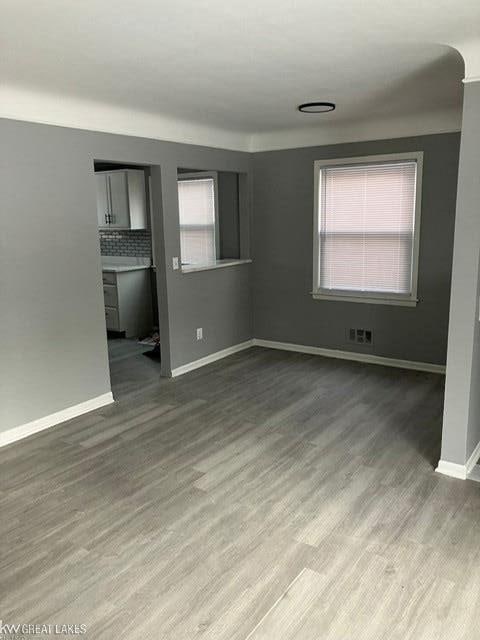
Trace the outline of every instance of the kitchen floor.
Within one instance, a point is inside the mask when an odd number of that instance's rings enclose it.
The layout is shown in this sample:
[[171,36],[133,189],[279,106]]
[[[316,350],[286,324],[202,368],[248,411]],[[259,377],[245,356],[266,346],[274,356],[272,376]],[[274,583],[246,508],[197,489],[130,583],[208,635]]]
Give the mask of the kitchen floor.
[[140,354],[140,344],[110,343],[116,403],[0,450],[0,538],[3,550],[0,560],[0,611],[4,622],[72,623],[87,624],[86,638],[101,640],[382,640],[477,640],[480,609],[480,484],[447,478],[434,472],[440,449],[443,394],[443,376],[258,348],[253,348],[175,379],[160,379],[155,364]]
[[148,357],[143,354],[152,350],[153,346],[141,344],[136,339],[118,338],[108,338],[108,348],[112,391],[115,399],[127,396],[133,392],[137,392],[153,384],[158,384],[160,377],[160,361]]

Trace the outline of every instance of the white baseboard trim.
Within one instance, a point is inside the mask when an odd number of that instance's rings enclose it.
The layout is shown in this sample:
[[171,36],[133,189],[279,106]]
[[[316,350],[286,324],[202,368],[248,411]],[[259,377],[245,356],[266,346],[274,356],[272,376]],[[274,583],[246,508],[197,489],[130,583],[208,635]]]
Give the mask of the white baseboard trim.
[[444,460],[440,460],[436,469],[437,472],[448,476],[463,480],[470,479],[480,481],[480,467],[477,463],[480,457],[480,442],[479,442],[470,456],[465,465],[449,462]]
[[436,469],[434,470],[438,473],[454,478],[465,480],[467,479],[466,465],[462,465],[455,463],[449,462],[444,460],[440,460]]
[[480,465],[476,464],[471,471],[468,476],[468,479],[473,481],[480,482]]
[[333,349],[288,343],[259,339],[255,338],[253,341],[254,346],[259,346],[269,348],[315,355],[340,359],[349,360],[398,368],[409,369],[444,374],[445,372],[445,366],[436,364],[396,359],[363,353],[344,351]]
[[477,444],[470,457],[466,464],[466,468],[467,476],[469,476],[477,464],[480,458],[480,440]]
[[99,396],[41,418],[5,431],[0,433],[0,447],[10,444],[71,419],[107,405],[114,402],[112,391]]
[[445,366],[436,364],[419,362],[395,359],[363,353],[351,352],[325,348],[266,340],[255,338],[232,346],[171,370],[171,377],[175,377],[196,369],[243,350],[256,346],[275,349],[323,356],[386,366],[444,374],[445,372]]
[[233,354],[252,347],[254,342],[253,340],[248,340],[246,341],[216,352],[204,357],[171,370],[171,377],[176,377],[209,364]]

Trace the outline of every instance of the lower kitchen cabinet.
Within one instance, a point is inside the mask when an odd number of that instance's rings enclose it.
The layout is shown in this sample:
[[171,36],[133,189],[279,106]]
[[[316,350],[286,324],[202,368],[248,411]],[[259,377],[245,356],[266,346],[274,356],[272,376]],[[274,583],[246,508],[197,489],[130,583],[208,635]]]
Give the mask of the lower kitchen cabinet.
[[124,332],[127,337],[142,337],[150,333],[152,329],[152,299],[150,269],[137,269],[136,270],[114,271],[103,271],[103,290],[104,294],[106,326],[108,330]]

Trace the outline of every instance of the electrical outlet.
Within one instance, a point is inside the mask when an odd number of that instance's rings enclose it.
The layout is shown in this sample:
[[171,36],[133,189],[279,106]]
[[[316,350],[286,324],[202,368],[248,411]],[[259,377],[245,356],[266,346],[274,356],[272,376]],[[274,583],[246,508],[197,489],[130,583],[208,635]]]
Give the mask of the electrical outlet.
[[203,327],[202,329],[201,327],[196,329],[196,336],[197,340],[202,340],[203,338]]
[[178,270],[179,268],[179,259],[178,257],[174,257],[173,256],[172,261],[173,270]]

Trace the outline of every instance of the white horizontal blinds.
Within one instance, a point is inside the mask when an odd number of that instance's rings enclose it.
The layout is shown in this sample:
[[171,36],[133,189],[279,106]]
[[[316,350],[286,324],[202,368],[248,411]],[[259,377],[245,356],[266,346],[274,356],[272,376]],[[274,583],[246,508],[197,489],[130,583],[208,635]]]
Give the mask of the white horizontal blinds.
[[411,294],[416,182],[416,161],[398,162],[399,163],[328,167],[321,170],[320,189],[319,243],[320,249],[319,280],[320,288],[335,290],[405,294]]
[[200,179],[178,180],[179,212],[180,226],[181,258],[183,264],[204,264],[214,262],[216,258],[215,229],[215,191],[213,178],[204,178]]

